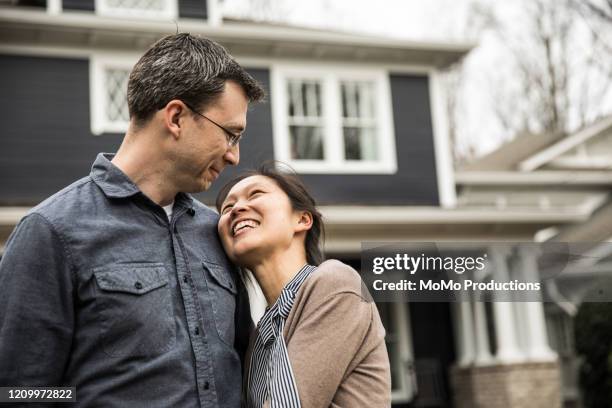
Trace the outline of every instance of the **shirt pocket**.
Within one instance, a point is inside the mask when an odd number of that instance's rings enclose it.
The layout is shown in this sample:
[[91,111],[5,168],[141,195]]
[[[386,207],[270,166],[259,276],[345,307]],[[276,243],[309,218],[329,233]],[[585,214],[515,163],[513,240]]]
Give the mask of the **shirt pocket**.
[[218,335],[223,342],[232,347],[233,347],[235,334],[235,314],[237,289],[229,271],[221,265],[209,262],[202,262],[206,285],[211,301],[215,325]]
[[153,357],[170,349],[175,343],[176,335],[167,270],[162,264],[134,263],[94,269],[96,284],[96,302],[101,333],[101,345],[107,355],[115,357]]

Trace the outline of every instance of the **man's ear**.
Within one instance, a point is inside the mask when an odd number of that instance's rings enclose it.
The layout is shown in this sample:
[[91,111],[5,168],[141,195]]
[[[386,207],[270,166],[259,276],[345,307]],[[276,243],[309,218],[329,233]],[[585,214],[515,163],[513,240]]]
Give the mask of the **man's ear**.
[[297,213],[298,217],[298,221],[296,225],[296,232],[307,231],[311,229],[313,224],[313,218],[311,213],[307,211],[298,211]]
[[185,105],[179,100],[174,99],[169,102],[162,110],[164,123],[168,131],[177,139],[180,137],[180,132],[182,123],[182,119],[185,114],[187,109]]

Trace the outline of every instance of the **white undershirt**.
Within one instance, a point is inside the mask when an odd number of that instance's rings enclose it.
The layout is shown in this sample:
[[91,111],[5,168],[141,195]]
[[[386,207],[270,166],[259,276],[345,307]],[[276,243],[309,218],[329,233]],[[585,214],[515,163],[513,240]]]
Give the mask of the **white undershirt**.
[[169,221],[171,220],[173,211],[174,201],[173,202],[166,206],[163,206],[163,208],[167,215]]

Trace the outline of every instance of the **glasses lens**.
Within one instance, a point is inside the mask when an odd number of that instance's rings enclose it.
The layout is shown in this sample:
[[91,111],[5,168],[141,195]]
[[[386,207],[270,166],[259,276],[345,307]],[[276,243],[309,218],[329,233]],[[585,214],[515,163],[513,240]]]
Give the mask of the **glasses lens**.
[[232,147],[236,146],[239,142],[242,136],[242,134],[236,135],[234,134],[233,133],[229,139],[229,145]]

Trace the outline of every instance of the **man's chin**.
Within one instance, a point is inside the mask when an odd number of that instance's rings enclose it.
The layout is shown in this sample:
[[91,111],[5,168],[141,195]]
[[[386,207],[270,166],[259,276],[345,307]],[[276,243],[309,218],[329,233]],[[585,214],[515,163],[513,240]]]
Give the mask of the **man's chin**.
[[180,190],[186,193],[195,194],[203,192],[207,190],[211,187],[212,183],[212,181],[208,179],[204,178],[199,180],[199,181],[196,185],[196,183],[190,185],[182,190]]

